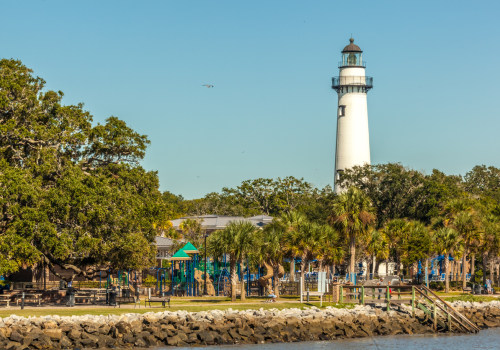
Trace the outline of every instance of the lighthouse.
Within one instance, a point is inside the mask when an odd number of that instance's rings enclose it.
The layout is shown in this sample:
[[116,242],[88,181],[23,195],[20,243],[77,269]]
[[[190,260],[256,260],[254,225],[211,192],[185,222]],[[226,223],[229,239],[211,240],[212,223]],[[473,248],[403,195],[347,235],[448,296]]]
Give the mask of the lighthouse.
[[366,64],[363,60],[362,51],[355,43],[352,37],[349,44],[342,51],[342,59],[339,65],[339,76],[332,78],[332,88],[338,93],[337,126],[335,160],[335,192],[340,193],[344,190],[337,184],[344,171],[355,166],[361,166],[365,164],[370,164],[370,153],[368,120],[367,101],[367,93],[373,86],[373,78],[365,75]]

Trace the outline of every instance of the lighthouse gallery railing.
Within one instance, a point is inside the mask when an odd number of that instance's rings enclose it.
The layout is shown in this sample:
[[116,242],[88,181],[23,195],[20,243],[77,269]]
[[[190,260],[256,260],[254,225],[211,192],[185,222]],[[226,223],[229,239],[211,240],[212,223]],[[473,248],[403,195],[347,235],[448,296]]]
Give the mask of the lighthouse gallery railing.
[[364,76],[339,76],[337,77],[333,77],[332,80],[332,87],[333,89],[337,89],[344,86],[362,86],[366,88],[367,89],[371,89],[373,86],[373,79],[372,77]]

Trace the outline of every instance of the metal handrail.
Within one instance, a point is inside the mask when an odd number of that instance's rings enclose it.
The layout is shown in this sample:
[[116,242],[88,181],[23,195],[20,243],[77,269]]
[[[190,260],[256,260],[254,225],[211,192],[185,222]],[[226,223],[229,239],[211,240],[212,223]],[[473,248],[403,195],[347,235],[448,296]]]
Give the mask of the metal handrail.
[[426,291],[427,292],[429,292],[437,299],[456,314],[465,322],[471,327],[477,331],[481,330],[466,317],[452,307],[450,304],[440,297],[435,293],[424,285],[422,285],[422,289]]
[[363,60],[360,64],[358,63],[353,65],[345,64],[341,61],[339,61],[338,66],[339,68],[346,67],[362,67],[366,68],[366,61]]
[[343,86],[363,86],[367,88],[372,88],[373,86],[373,77],[367,76],[338,76],[332,78],[332,88],[336,89]]

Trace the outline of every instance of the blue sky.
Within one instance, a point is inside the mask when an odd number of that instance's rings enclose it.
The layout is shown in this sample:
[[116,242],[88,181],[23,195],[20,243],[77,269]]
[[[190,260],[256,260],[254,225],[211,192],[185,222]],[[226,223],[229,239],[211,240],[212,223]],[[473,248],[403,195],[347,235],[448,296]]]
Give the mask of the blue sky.
[[[119,117],[152,140],[143,167],[158,171],[162,189],[191,198],[239,184],[242,180],[260,177],[300,176],[319,187],[333,183],[337,96],[330,86],[330,78],[337,75],[340,52],[352,34],[364,53],[368,75],[374,77],[374,87],[368,97],[372,163],[398,162],[424,172],[437,168],[449,174],[464,174],[478,163],[500,167],[500,115],[498,106],[500,91],[500,46],[499,3],[495,1],[242,1],[12,1],[0,0],[0,57],[20,59],[46,80],[48,89],[63,90],[66,104],[83,102],[98,123],[111,115]],[[201,86],[206,83],[216,85],[211,89]]]

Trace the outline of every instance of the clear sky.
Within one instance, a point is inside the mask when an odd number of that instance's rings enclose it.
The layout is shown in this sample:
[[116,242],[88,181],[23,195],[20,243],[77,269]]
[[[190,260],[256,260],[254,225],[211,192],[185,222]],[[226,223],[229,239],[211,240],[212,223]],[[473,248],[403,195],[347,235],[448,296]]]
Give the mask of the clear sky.
[[[63,90],[66,104],[83,102],[98,123],[111,115],[119,117],[152,140],[143,167],[158,171],[162,189],[191,198],[197,198],[226,186],[234,187],[247,178],[297,176],[321,187],[333,183],[337,95],[330,87],[331,77],[337,75],[340,52],[352,34],[364,53],[368,75],[374,77],[374,88],[368,95],[372,163],[398,162],[426,173],[437,168],[447,173],[464,174],[476,164],[500,166],[500,65],[500,3],[496,1],[312,1],[274,0],[83,1],[26,1],[0,0],[0,57],[20,59],[46,80],[48,89]],[[213,84],[215,88],[206,88],[201,84]]]

